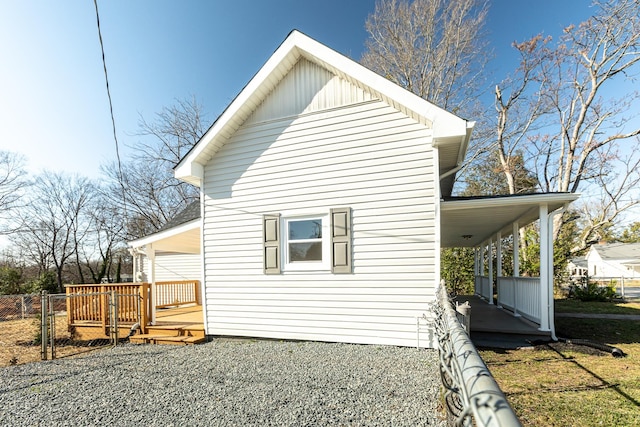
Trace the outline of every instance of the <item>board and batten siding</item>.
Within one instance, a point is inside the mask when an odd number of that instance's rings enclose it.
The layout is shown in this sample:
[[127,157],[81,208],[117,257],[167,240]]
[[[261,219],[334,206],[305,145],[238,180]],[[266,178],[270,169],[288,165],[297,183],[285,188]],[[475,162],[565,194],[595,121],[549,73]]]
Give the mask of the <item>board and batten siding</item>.
[[[291,116],[277,117],[283,110],[257,111],[229,140],[204,167],[203,193],[204,199],[203,240],[207,327],[207,334],[412,346],[416,346],[416,318],[429,311],[429,303],[435,299],[435,259],[439,254],[434,236],[436,228],[434,150],[431,144],[431,130],[381,101],[348,98],[348,105],[333,105]],[[326,214],[335,207],[350,207],[352,217],[352,274],[333,274],[329,271],[286,272],[267,276],[263,270],[263,214],[280,214],[284,216]],[[426,334],[421,337],[421,345],[429,344]]]
[[[156,253],[155,278],[157,282],[166,281],[201,280],[202,271],[200,254],[191,254],[167,252]],[[145,256],[143,259],[143,264],[144,280],[150,280],[150,266],[148,258]]]

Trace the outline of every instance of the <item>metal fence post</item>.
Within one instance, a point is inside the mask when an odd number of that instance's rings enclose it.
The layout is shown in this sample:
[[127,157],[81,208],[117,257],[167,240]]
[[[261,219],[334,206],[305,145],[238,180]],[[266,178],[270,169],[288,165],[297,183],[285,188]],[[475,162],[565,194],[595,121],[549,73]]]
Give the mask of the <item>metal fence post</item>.
[[56,339],[55,334],[56,330],[55,325],[55,300],[51,299],[56,295],[49,295],[49,305],[48,303],[50,321],[49,322],[50,328],[50,332],[49,337],[51,345],[51,358],[53,361],[56,357],[55,341]]
[[48,300],[47,295],[47,291],[43,290],[41,293],[41,360],[47,360],[47,343],[48,315],[47,302]]
[[470,319],[471,311],[471,307],[468,300],[463,304],[458,304],[456,301],[456,312],[459,313],[462,318],[462,325],[464,328],[466,333],[470,336],[471,334],[470,326],[471,324]]
[[118,295],[116,291],[112,290],[110,293],[111,305],[110,303],[111,309],[111,336],[113,341],[113,345],[117,347],[118,337]]

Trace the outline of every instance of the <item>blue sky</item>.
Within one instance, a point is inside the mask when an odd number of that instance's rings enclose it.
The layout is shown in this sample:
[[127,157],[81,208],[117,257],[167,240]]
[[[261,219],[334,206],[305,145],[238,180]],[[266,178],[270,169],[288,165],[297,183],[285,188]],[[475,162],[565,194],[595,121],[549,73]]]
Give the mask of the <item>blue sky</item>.
[[[128,0],[98,0],[100,17],[118,136],[124,158],[129,152],[125,147],[136,142],[140,114],[150,121],[156,113],[176,100],[195,96],[203,106],[210,122],[221,112],[265,62],[292,29],[297,29],[357,61],[362,54],[367,34],[364,29],[365,20],[374,10],[376,0],[214,0],[208,1]],[[76,173],[94,178],[99,176],[99,166],[116,159],[101,59],[93,1],[0,0],[0,149],[18,152],[26,156],[30,172],[36,173],[44,169]],[[492,0],[488,24],[496,59],[491,65],[500,79],[515,66],[516,57],[510,46],[514,40],[523,40],[540,32],[557,37],[565,25],[585,20],[591,13],[590,0]]]

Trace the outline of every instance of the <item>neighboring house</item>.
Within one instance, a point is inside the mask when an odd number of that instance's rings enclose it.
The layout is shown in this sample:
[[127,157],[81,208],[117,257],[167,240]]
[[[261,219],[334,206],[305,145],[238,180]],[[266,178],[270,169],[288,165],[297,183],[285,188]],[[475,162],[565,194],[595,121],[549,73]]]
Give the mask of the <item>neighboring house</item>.
[[586,277],[588,273],[588,268],[587,259],[584,257],[577,257],[570,260],[567,265],[567,271],[571,279],[580,279]]
[[[462,165],[474,124],[441,109],[301,33],[293,31],[175,169],[175,177],[201,188],[200,217],[131,243],[134,253],[144,253],[150,264],[138,263],[151,283],[160,279],[163,258],[179,254],[199,256],[206,334],[416,346],[418,324],[427,315],[440,281],[440,249],[444,247],[487,247],[521,227],[542,217],[542,269],[540,279],[524,278],[526,291],[502,291],[504,306],[517,308],[523,298],[532,308],[524,313],[540,324],[540,330],[553,333],[551,244],[549,226],[555,211],[575,199],[576,195],[559,193],[503,197],[451,198],[455,174]],[[493,293],[479,283],[477,291],[493,303]],[[478,248],[477,276],[480,280],[485,273]],[[431,336],[422,336],[420,345],[435,346]],[[502,290],[514,285],[499,276]]]
[[593,279],[623,278],[626,279],[640,279],[640,243],[604,243],[591,246],[586,256],[588,276]]

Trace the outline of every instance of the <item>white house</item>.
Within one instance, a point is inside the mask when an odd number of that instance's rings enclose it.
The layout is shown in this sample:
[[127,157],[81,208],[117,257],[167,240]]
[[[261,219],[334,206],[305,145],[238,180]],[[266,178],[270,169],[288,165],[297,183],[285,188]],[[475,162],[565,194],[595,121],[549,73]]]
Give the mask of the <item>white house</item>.
[[[150,265],[139,264],[140,271],[150,270],[149,281],[159,280],[161,260],[169,254],[198,254],[206,334],[416,346],[416,322],[428,311],[440,281],[440,248],[462,246],[490,248],[492,242],[541,217],[543,256],[541,278],[518,285],[517,278],[500,278],[504,307],[530,314],[543,331],[553,332],[552,268],[549,224],[555,211],[578,197],[571,194],[544,194],[523,196],[459,199],[451,197],[454,180],[466,153],[474,124],[443,110],[299,32],[293,31],[175,169],[175,176],[200,188],[200,217],[130,244],[136,253],[145,253]],[[493,302],[486,271],[478,261],[478,292]],[[422,345],[434,346],[426,335],[419,340]]]
[[594,279],[609,279],[613,278],[617,279],[621,278],[628,279],[640,279],[640,243],[603,243],[591,246],[586,256],[588,276]]

